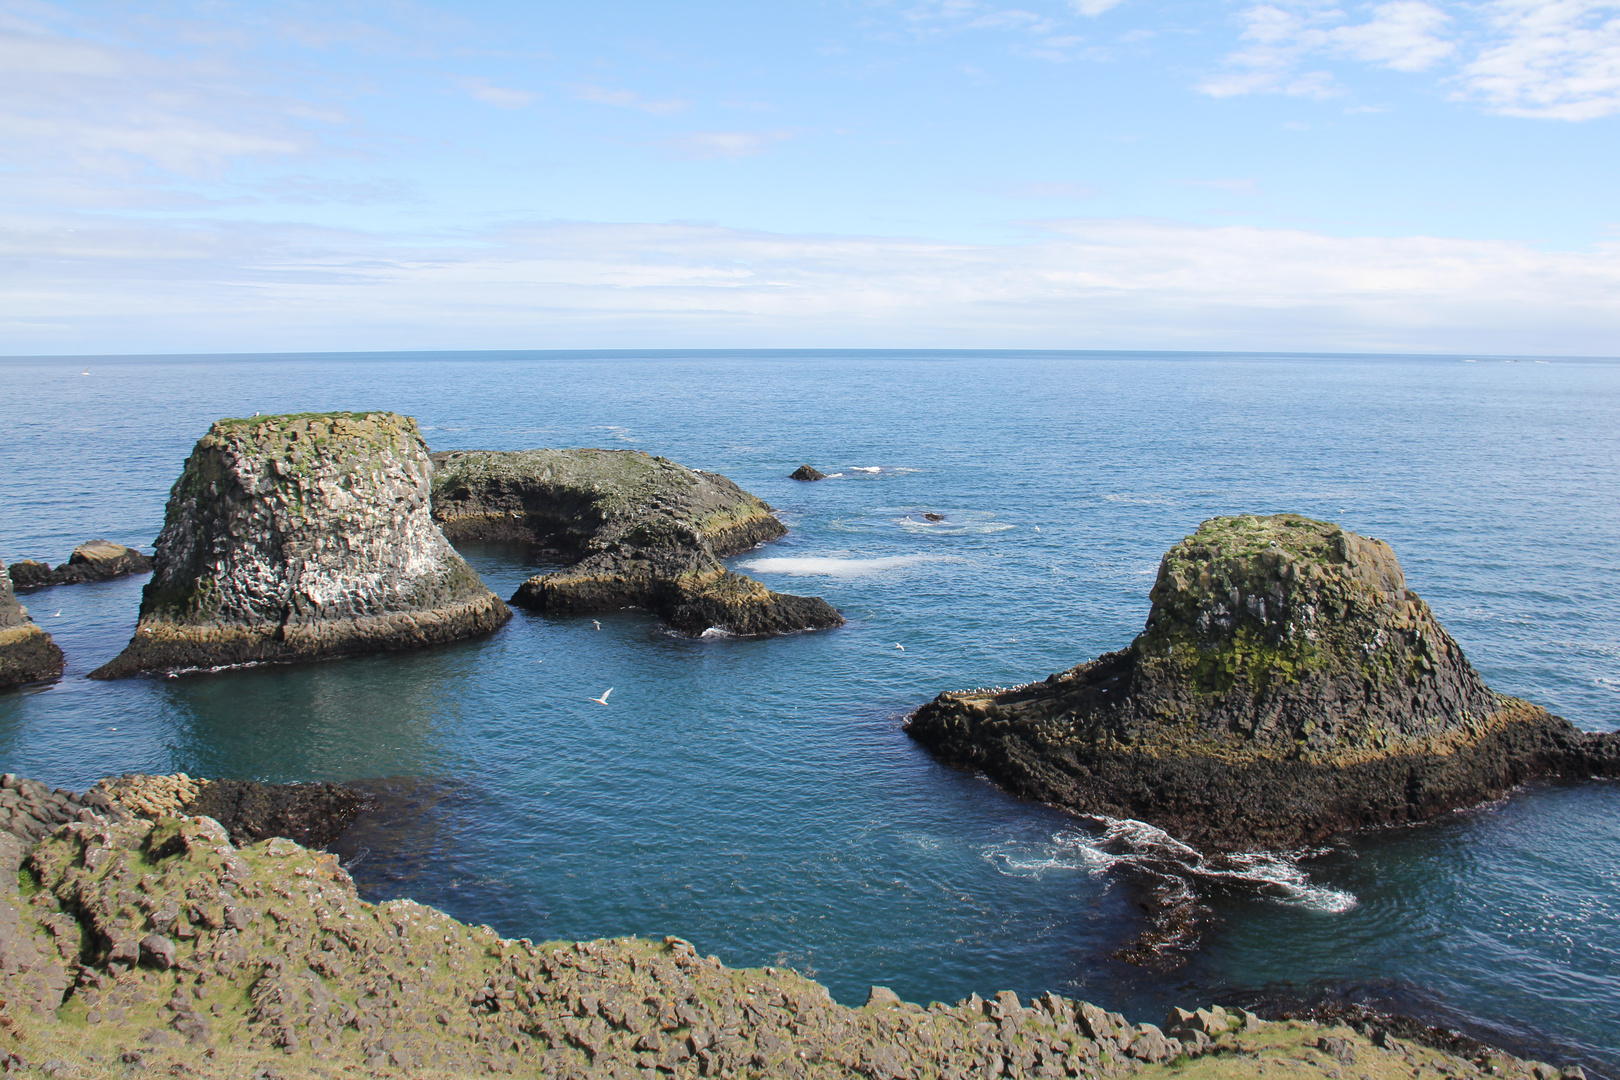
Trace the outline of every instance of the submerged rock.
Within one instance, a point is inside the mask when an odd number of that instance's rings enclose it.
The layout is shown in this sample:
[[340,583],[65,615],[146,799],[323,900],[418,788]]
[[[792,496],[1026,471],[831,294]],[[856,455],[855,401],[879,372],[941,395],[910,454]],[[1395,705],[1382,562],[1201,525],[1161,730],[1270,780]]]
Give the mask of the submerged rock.
[[798,481],[810,482],[825,479],[825,474],[808,464],[803,464],[788,477]]
[[77,546],[71,554],[69,560],[53,569],[46,563],[33,560],[23,560],[10,566],[10,575],[17,588],[26,588],[105,581],[132,574],[145,573],[152,571],[152,559],[135,549],[102,539],[89,541]]
[[0,688],[56,678],[62,674],[64,663],[63,653],[47,633],[36,625],[16,598],[9,575],[0,572]]
[[432,455],[438,467],[433,486],[433,516],[453,540],[521,542],[538,548],[545,556],[570,566],[526,580],[511,603],[539,610],[583,613],[634,607],[650,609],[683,633],[698,634],[715,627],[744,636],[841,626],[843,618],[822,599],[775,593],[749,578],[726,569],[719,560],[786,533],[767,505],[721,475],[694,470],[635,450],[540,450],[515,452],[459,451]]
[[1388,544],[1296,515],[1214,518],[1169,551],[1161,563],[1146,627],[1129,648],[1016,689],[944,693],[907,719],[907,731],[949,763],[980,768],[1009,791],[1088,813],[1147,821],[1182,838],[1224,848],[1289,845],[1318,840],[1341,830],[1420,820],[1493,797],[1535,775],[1620,775],[1620,735],[1587,734],[1529,702],[1491,692],[1421,598],[1406,589],[1404,574]]
[[248,663],[301,661],[429,646],[490,632],[510,618],[510,612],[450,546],[431,518],[429,503],[432,464],[413,418],[377,412],[286,415],[217,421],[197,444],[170,496],[134,638],[119,657],[91,674],[97,678]]

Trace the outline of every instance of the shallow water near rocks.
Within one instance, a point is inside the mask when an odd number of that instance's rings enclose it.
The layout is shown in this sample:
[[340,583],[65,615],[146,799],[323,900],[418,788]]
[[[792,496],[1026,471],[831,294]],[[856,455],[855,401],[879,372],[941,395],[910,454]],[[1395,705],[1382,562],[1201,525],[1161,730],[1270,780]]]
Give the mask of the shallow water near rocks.
[[[1126,644],[1141,627],[1159,555],[1209,515],[1300,511],[1391,542],[1409,577],[1494,688],[1530,698],[1590,729],[1620,728],[1620,363],[1167,354],[669,353],[217,357],[0,361],[11,405],[0,438],[0,558],[64,560],[75,543],[100,536],[149,549],[182,459],[213,418],[257,412],[386,408],[418,416],[432,449],[592,446],[643,449],[725,474],[777,507],[791,534],[731,561],[779,590],[825,596],[850,619],[842,629],[767,640],[675,638],[639,611],[565,620],[521,612],[492,638],[414,654],[100,684],[83,676],[120,650],[133,627],[142,580],[53,588],[23,598],[68,654],[68,677],[53,686],[0,694],[0,767],[78,790],[105,775],[137,770],[273,780],[364,780],[379,802],[341,847],[368,897],[408,896],[531,939],[678,934],[733,965],[793,965],[856,1003],[874,982],[921,1001],[1008,989],[1081,995],[1155,1022],[1168,1005],[1243,993],[1305,994],[1342,987],[1489,1039],[1620,1077],[1620,784],[1544,784],[1430,825],[1366,836],[1299,860],[1259,862],[1237,883],[1200,879],[1215,916],[1202,946],[1173,974],[1144,973],[1109,958],[1141,928],[1140,897],[1115,866],[1134,843],[935,764],[899,730],[904,714],[943,689],[1028,682]],[[463,552],[503,597],[537,568],[522,550],[471,547]],[[785,477],[805,461],[832,475],[809,485]]]

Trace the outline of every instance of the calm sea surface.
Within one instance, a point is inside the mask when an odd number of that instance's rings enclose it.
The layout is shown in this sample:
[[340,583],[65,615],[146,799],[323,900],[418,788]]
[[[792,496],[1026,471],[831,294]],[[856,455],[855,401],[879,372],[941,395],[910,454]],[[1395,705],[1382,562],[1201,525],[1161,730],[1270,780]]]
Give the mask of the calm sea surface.
[[[791,534],[732,561],[778,590],[823,595],[850,619],[844,629],[768,640],[683,640],[637,611],[590,621],[522,613],[490,639],[413,654],[155,680],[92,683],[83,675],[121,649],[134,625],[142,579],[39,591],[24,600],[68,654],[67,678],[47,688],[0,694],[0,767],[76,789],[125,770],[287,780],[367,780],[385,799],[343,847],[368,897],[410,896],[509,935],[543,939],[678,934],[733,965],[793,965],[856,1003],[875,982],[922,1002],[1006,989],[1081,995],[1155,1022],[1167,1006],[1242,992],[1349,992],[1542,1055],[1620,1077],[1620,786],[1549,783],[1427,826],[1367,836],[1300,860],[1302,886],[1277,899],[1244,888],[1209,898],[1216,914],[1202,948],[1173,975],[1146,975],[1109,958],[1139,927],[1138,894],[1079,822],[937,765],[900,731],[904,714],[943,689],[1030,681],[1127,643],[1142,624],[1159,555],[1209,515],[1298,511],[1389,540],[1421,593],[1495,689],[1532,699],[1592,730],[1620,726],[1620,363],[1459,358],[836,352],[832,353],[442,354],[0,360],[0,558],[62,561],[77,542],[100,536],[149,549],[183,458],[214,418],[265,412],[385,408],[417,416],[433,449],[597,446],[642,449],[727,475],[777,508]],[[471,549],[464,553],[503,597],[535,569],[521,550]],[[835,476],[815,485],[784,479],[805,461]],[[613,686],[610,708],[588,701]]]

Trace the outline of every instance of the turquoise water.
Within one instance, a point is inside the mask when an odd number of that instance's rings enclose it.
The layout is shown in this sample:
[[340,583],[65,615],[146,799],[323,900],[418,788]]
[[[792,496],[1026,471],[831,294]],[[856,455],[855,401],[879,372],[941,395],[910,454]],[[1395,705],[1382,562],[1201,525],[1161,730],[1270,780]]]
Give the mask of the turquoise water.
[[[732,964],[791,964],[855,1001],[875,982],[922,1001],[1002,990],[1075,994],[1114,1003],[1138,1020],[1222,993],[1350,991],[1512,1045],[1620,1075],[1620,791],[1613,783],[1545,784],[1431,825],[1364,837],[1266,873],[1306,875],[1287,898],[1238,887],[1208,898],[1215,912],[1205,944],[1173,975],[1146,975],[1108,957],[1140,927],[1136,889],[1081,823],[936,765],[899,730],[904,714],[942,689],[1029,681],[1127,643],[1142,624],[1159,554],[1209,515],[1295,510],[1391,541],[1411,580],[1496,689],[1528,697],[1590,729],[1620,727],[1620,363],[1166,354],[671,353],[217,357],[0,361],[10,400],[0,432],[0,558],[64,558],[76,542],[99,536],[149,548],[183,458],[214,417],[267,412],[385,407],[417,416],[433,449],[630,446],[724,473],[777,507],[791,534],[732,561],[777,589],[822,595],[847,615],[846,628],[768,640],[684,640],[637,611],[590,621],[521,613],[490,639],[414,654],[109,684],[82,677],[119,650],[133,627],[141,580],[52,589],[24,599],[68,653],[68,677],[53,686],[0,695],[0,766],[71,788],[129,770],[283,780],[362,779],[385,797],[342,847],[368,896],[409,895],[510,935],[546,938],[680,934]],[[464,552],[502,596],[535,570],[523,552],[488,547]],[[803,461],[837,476],[808,486],[784,478]]]

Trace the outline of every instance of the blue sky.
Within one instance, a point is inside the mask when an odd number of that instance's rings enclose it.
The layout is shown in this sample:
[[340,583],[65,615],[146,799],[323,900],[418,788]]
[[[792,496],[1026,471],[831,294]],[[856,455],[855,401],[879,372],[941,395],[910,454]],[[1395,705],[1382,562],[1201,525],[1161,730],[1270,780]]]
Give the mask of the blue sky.
[[54,4],[0,0],[0,354],[304,349],[930,346],[1471,351],[1620,354],[1620,5],[1565,0],[1201,3],[1136,0],[807,0],[801,3],[590,3]]

